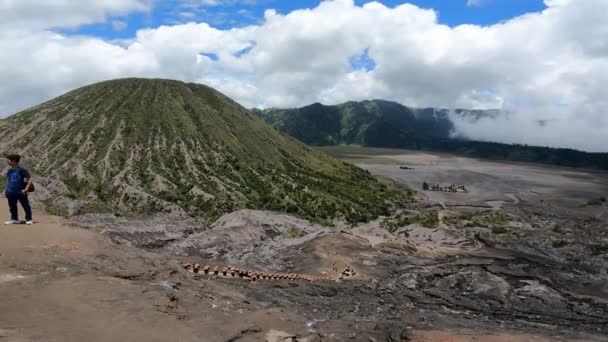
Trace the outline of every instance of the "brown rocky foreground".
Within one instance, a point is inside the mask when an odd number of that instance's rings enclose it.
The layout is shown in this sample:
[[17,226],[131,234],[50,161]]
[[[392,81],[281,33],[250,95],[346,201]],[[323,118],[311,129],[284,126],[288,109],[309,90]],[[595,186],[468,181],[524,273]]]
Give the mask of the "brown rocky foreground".
[[[370,227],[360,227],[349,233],[325,230],[299,221],[303,237],[283,240],[272,248],[276,251],[261,250],[255,255],[248,255],[238,244],[244,242],[234,235],[234,251],[219,238],[237,234],[256,234],[242,227],[256,227],[268,241],[277,241],[276,234],[281,234],[281,215],[256,212],[242,212],[223,219],[206,233],[160,248],[137,248],[137,234],[125,235],[130,241],[98,227],[84,229],[73,223],[35,211],[36,225],[1,226],[0,234],[0,341],[352,341],[602,341],[606,326],[606,306],[599,306],[591,293],[585,297],[586,308],[568,310],[582,304],[572,300],[579,294],[571,293],[567,299],[548,286],[546,275],[535,274],[518,288],[510,283],[504,263],[488,257],[489,250],[480,249],[476,242],[421,228],[417,231],[426,237],[407,241],[387,240],[386,232]],[[194,274],[183,269],[183,263],[201,260],[201,256],[171,256],[177,251],[204,245],[201,240],[223,250],[221,259],[247,263],[260,269],[283,268],[290,271],[329,275],[337,265],[354,265],[359,277],[339,282],[301,283],[284,280],[256,282]],[[503,257],[521,267],[525,259]],[[1,201],[0,214],[7,216],[6,204]],[[516,294],[522,303],[507,303]],[[547,306],[563,306],[547,312]]]

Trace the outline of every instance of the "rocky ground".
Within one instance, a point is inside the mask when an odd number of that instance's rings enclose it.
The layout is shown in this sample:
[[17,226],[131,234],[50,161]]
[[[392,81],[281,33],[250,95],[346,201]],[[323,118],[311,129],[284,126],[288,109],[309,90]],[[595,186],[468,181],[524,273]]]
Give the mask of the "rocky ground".
[[[0,232],[0,340],[15,341],[140,341],[592,341],[608,341],[608,206],[599,199],[605,191],[606,175],[577,171],[555,170],[541,178],[538,167],[514,165],[504,175],[492,170],[501,169],[490,163],[466,163],[473,171],[451,160],[460,173],[452,173],[448,162],[417,155],[409,160],[416,170],[398,169],[408,157],[391,155],[379,163],[358,159],[363,168],[415,187],[422,174],[408,176],[405,172],[425,172],[424,179],[440,182],[452,179],[473,189],[467,194],[426,193],[423,200],[392,215],[357,227],[324,227],[285,215],[247,210],[226,215],[210,226],[158,217],[137,220],[110,216],[88,215],[65,220],[36,212],[38,223],[33,226],[4,226]],[[231,265],[266,271],[330,275],[336,278],[344,269],[355,270],[355,275],[335,282],[251,281],[190,273],[181,268],[183,262]],[[485,196],[491,183],[499,190]]]

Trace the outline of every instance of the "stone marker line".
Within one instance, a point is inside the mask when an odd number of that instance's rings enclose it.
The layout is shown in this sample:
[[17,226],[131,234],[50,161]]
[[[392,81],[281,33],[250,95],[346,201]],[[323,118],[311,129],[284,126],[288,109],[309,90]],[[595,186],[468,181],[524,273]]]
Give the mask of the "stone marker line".
[[249,280],[253,282],[260,280],[282,280],[297,281],[320,282],[333,282],[353,277],[357,274],[352,267],[348,267],[341,272],[339,272],[337,277],[333,277],[328,275],[311,275],[295,273],[280,273],[256,271],[230,266],[226,266],[222,267],[206,265],[201,265],[197,263],[186,263],[182,265],[185,270],[196,274],[200,274],[220,276],[230,278],[239,278]]

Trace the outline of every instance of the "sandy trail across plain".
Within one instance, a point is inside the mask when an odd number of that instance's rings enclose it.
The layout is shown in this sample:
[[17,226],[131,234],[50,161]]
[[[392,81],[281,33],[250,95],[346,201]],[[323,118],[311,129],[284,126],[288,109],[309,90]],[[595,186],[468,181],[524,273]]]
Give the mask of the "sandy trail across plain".
[[[593,170],[566,168],[555,166],[525,163],[488,161],[442,154],[392,149],[359,148],[345,147],[328,147],[321,150],[352,162],[376,175],[387,177],[418,191],[422,191],[422,183],[464,185],[470,193],[423,192],[430,202],[443,203],[447,205],[463,206],[470,205],[475,206],[484,205],[495,207],[504,204],[516,204],[520,201],[557,203],[571,207],[582,207],[590,200],[608,196],[608,172]],[[596,216],[606,215],[607,207],[598,206],[587,210],[597,210]],[[405,171],[401,166],[413,168]]]

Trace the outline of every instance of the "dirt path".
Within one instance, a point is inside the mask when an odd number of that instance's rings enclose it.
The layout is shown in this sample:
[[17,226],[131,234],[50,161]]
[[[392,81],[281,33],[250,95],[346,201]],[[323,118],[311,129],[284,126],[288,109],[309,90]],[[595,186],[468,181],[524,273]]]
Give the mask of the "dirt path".
[[[183,303],[173,299],[173,292],[162,286],[163,279],[169,279],[177,266],[169,258],[129,247],[116,245],[94,232],[71,226],[59,218],[34,210],[35,225],[0,225],[0,328],[0,340],[12,342],[43,341],[223,341],[239,335],[239,341],[256,341],[273,326],[295,330],[288,324],[272,324],[278,321],[289,318],[291,314],[269,309],[237,313],[221,309],[237,295],[208,287],[209,297],[202,298],[198,291],[202,286],[199,282],[192,292],[182,292]],[[0,216],[7,217],[8,213],[4,199],[0,199]]]
[[[167,333],[168,329],[182,331],[187,328],[174,323],[169,325],[163,314],[146,310],[145,302],[150,299],[148,295],[142,295],[142,287],[118,276],[126,275],[148,261],[115,248],[102,238],[92,232],[68,226],[59,218],[48,216],[35,209],[34,214],[35,224],[31,226],[21,225],[0,225],[0,336],[9,341],[89,341],[130,340],[165,341],[170,339]],[[0,202],[0,216],[8,217],[6,205],[3,198]],[[125,257],[125,267],[113,267],[113,260]],[[113,272],[117,278],[103,274]]]

